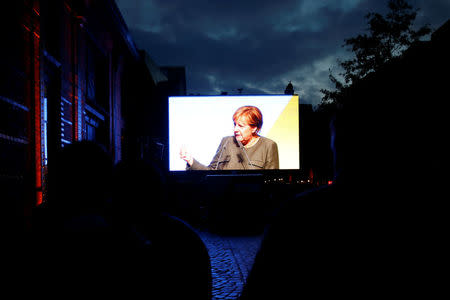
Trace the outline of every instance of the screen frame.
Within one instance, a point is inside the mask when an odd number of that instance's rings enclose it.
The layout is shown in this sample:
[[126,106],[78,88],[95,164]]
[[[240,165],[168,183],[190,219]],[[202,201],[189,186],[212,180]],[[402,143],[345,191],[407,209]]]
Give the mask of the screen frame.
[[[194,174],[201,177],[211,175],[234,175],[239,176],[247,174],[252,175],[268,175],[268,176],[284,174],[301,173],[303,172],[302,165],[301,134],[300,98],[297,93],[292,95],[278,94],[248,95],[241,94],[237,95],[198,95],[176,96],[170,96],[167,98],[168,114],[168,148],[167,172],[172,175],[178,177],[187,175],[191,176]],[[280,97],[278,96],[289,97],[297,96],[297,106],[298,115],[297,119],[298,125],[298,168],[271,169],[253,170],[248,169],[230,170],[171,170],[170,159],[172,149],[170,147],[174,147],[171,142],[171,134],[172,134],[170,126],[171,118],[170,103],[171,99],[188,98],[196,99],[197,98],[230,98],[228,99],[247,97],[254,97],[271,99],[269,97]]]

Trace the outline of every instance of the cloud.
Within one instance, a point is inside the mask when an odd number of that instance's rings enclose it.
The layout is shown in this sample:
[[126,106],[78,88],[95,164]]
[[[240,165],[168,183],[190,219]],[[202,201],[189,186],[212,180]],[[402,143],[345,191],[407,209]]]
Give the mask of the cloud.
[[[143,1],[116,0],[119,6],[138,47],[146,50],[159,65],[181,65],[186,67],[188,93],[201,94],[217,94],[223,91],[236,94],[238,88],[243,88],[243,93],[254,94],[282,94],[289,80],[293,83],[296,90],[307,103],[317,104],[321,98],[320,88],[331,88],[328,76],[328,69],[336,64],[336,59],[349,54],[341,47],[345,39],[363,32],[367,27],[364,17],[369,11],[382,11],[386,5],[382,1],[354,0],[331,1],[327,0],[307,0],[299,1],[291,0],[275,1],[271,0],[249,1],[237,0],[221,1],[199,0],[163,0]],[[449,7],[447,3],[436,1],[441,3],[440,9]],[[414,0],[422,4],[429,3],[423,0]],[[425,4],[428,12],[431,5]]]
[[410,3],[415,7],[420,9],[416,19],[416,23],[420,25],[427,24],[431,25],[432,29],[436,29],[444,24],[450,17],[450,2],[446,0],[437,0],[433,1],[425,0],[415,0]]

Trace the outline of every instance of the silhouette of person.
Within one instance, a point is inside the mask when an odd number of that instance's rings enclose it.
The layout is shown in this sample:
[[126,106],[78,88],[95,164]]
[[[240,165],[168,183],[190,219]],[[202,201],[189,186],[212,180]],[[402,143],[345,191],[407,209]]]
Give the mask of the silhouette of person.
[[[73,296],[107,294],[112,274],[111,251],[114,241],[110,219],[110,190],[112,175],[112,160],[106,151],[96,143],[88,141],[83,141],[70,144],[61,149],[49,163],[48,186],[48,202],[37,210],[33,225],[33,234],[30,251],[33,255],[29,259],[30,272],[33,276],[30,289],[37,293],[62,297]],[[50,284],[44,284],[38,278],[42,278]]]
[[122,161],[115,168],[113,207],[113,223],[116,229],[127,241],[122,252],[129,256],[123,269],[128,271],[127,280],[137,291],[141,287],[145,288],[147,294],[161,297],[165,299],[181,299],[185,298],[200,299],[210,299],[212,294],[212,282],[210,261],[206,246],[192,227],[182,220],[163,211],[167,200],[167,186],[164,174],[155,164],[141,160],[136,161]]
[[[351,107],[338,112],[331,123],[331,145],[335,159],[335,178],[332,185],[324,186],[299,194],[285,201],[267,229],[246,284],[240,297],[241,300],[258,299],[289,299],[302,296],[311,297],[358,297],[370,295],[383,295],[399,281],[395,282],[393,274],[399,270],[390,267],[399,251],[394,237],[398,230],[386,211],[390,209],[377,190],[379,182],[365,181],[381,173],[384,166],[367,168],[374,153],[369,149],[360,150],[360,146],[368,141],[382,144],[382,140],[375,138],[368,126],[364,126],[368,116],[357,115]],[[383,157],[378,157],[374,160],[382,161]],[[377,152],[380,156],[385,154]],[[388,269],[394,273],[389,274]]]

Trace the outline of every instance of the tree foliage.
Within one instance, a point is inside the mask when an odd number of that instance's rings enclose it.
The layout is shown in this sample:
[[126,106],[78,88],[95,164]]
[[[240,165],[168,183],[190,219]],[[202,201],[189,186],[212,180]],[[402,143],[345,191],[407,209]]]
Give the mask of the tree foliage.
[[324,95],[322,99],[322,103],[342,103],[345,98],[345,92],[348,87],[357,82],[369,74],[376,71],[385,64],[394,58],[399,56],[414,43],[431,32],[430,26],[425,25],[416,30],[413,29],[414,21],[417,15],[419,9],[415,9],[405,0],[389,0],[387,4],[389,9],[386,15],[371,12],[365,16],[368,26],[367,33],[361,34],[355,37],[344,40],[343,46],[353,53],[354,57],[348,60],[338,60],[338,64],[344,71],[338,74],[343,77],[343,83],[330,71],[329,78],[335,87],[334,91],[323,89],[321,91]]

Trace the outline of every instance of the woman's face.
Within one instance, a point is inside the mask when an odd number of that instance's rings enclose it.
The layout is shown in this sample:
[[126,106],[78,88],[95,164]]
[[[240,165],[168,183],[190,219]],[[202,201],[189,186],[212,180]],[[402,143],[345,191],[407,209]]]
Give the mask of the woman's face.
[[234,134],[236,138],[236,140],[240,141],[243,145],[246,145],[256,134],[257,128],[249,125],[244,118],[240,117],[235,123],[234,121]]

